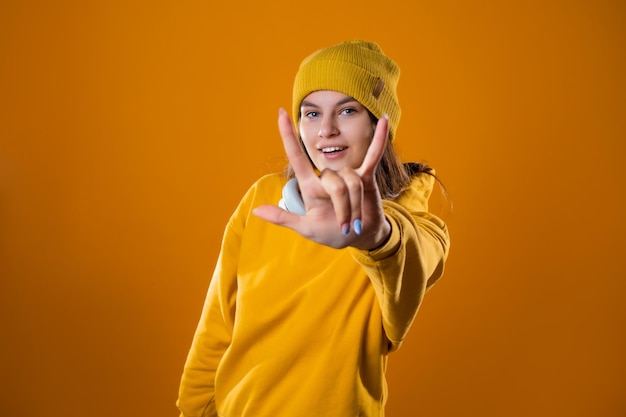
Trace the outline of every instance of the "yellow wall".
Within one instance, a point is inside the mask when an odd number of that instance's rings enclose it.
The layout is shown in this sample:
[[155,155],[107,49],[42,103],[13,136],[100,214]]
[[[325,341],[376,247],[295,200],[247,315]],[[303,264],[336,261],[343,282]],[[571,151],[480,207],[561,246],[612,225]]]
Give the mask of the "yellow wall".
[[268,1],[96,2],[27,0],[0,4],[0,323],[2,327],[0,410],[2,416],[173,416],[179,377],[215,261],[224,223],[243,192],[257,176],[283,165],[282,150],[276,127],[277,108],[290,106],[291,79],[302,57],[316,49],[351,37],[375,40],[403,67],[399,90],[404,112],[396,142],[406,159],[422,160],[434,165],[453,196],[454,211],[450,214],[437,194],[433,206],[449,223],[454,243],[445,278],[430,292],[405,346],[390,358],[388,416],[406,416],[622,416],[626,413],[625,312],[625,228],[626,7],[623,1],[401,1],[319,2]]

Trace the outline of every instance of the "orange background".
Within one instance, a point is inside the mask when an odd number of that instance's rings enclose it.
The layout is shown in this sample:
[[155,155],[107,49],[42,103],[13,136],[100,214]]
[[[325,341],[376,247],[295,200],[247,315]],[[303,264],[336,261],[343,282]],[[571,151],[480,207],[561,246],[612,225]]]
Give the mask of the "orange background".
[[179,378],[217,255],[224,224],[245,190],[259,175],[283,166],[283,153],[276,127],[277,108],[290,106],[291,83],[299,61],[315,49],[354,37],[377,41],[402,67],[399,91],[404,113],[396,142],[404,158],[433,164],[451,193],[454,209],[451,213],[437,193],[432,208],[446,219],[452,232],[452,250],[444,279],[430,292],[404,347],[390,357],[388,416],[626,416],[625,305],[625,228],[626,3],[619,1],[464,1],[257,2],[26,1],[0,4],[0,318],[2,324],[0,414],[4,416],[174,416]]

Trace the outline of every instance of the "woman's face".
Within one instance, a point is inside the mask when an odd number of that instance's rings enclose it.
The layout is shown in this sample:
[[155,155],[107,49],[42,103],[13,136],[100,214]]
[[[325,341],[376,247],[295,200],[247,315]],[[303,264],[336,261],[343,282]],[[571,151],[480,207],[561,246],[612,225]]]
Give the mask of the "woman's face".
[[353,98],[342,93],[328,90],[322,90],[308,94],[301,103],[299,129],[301,138],[308,154],[315,166],[320,171],[326,169],[338,170],[345,167],[356,169],[361,165],[372,139],[375,127],[366,108]]

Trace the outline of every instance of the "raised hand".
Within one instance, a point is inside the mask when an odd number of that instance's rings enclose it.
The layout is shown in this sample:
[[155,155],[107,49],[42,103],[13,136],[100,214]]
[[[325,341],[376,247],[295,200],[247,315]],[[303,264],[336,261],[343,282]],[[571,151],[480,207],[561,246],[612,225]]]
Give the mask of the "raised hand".
[[282,108],[279,113],[278,124],[285,151],[297,179],[306,209],[306,215],[299,215],[283,210],[277,206],[267,205],[258,207],[252,212],[257,216],[274,224],[290,228],[304,237],[319,243],[336,248],[351,246],[362,249],[372,249],[383,243],[390,234],[391,228],[384,215],[375,176],[376,168],[382,157],[388,136],[388,121],[385,116],[379,120],[369,147],[361,165],[357,168],[344,167],[338,170],[324,169],[317,175],[294,130],[293,125],[287,113]]

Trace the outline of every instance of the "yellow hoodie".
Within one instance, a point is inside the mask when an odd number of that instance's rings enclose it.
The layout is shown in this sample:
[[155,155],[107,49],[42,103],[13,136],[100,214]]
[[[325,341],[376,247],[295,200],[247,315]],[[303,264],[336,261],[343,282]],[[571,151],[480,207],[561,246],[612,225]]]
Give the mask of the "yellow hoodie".
[[209,288],[204,307],[182,375],[177,405],[184,417],[331,417],[383,416],[387,393],[385,374],[388,353],[398,348],[411,326],[426,290],[442,275],[449,246],[447,227],[441,220],[427,212],[427,202],[435,180],[423,173],[414,179],[410,188],[394,201],[383,201],[385,213],[392,226],[392,236],[383,247],[368,252],[352,248],[334,249],[309,241],[291,230],[264,221],[251,214],[252,209],[261,205],[278,203],[285,178],[277,173],[261,178],[249,189],[226,226],[220,254]]

